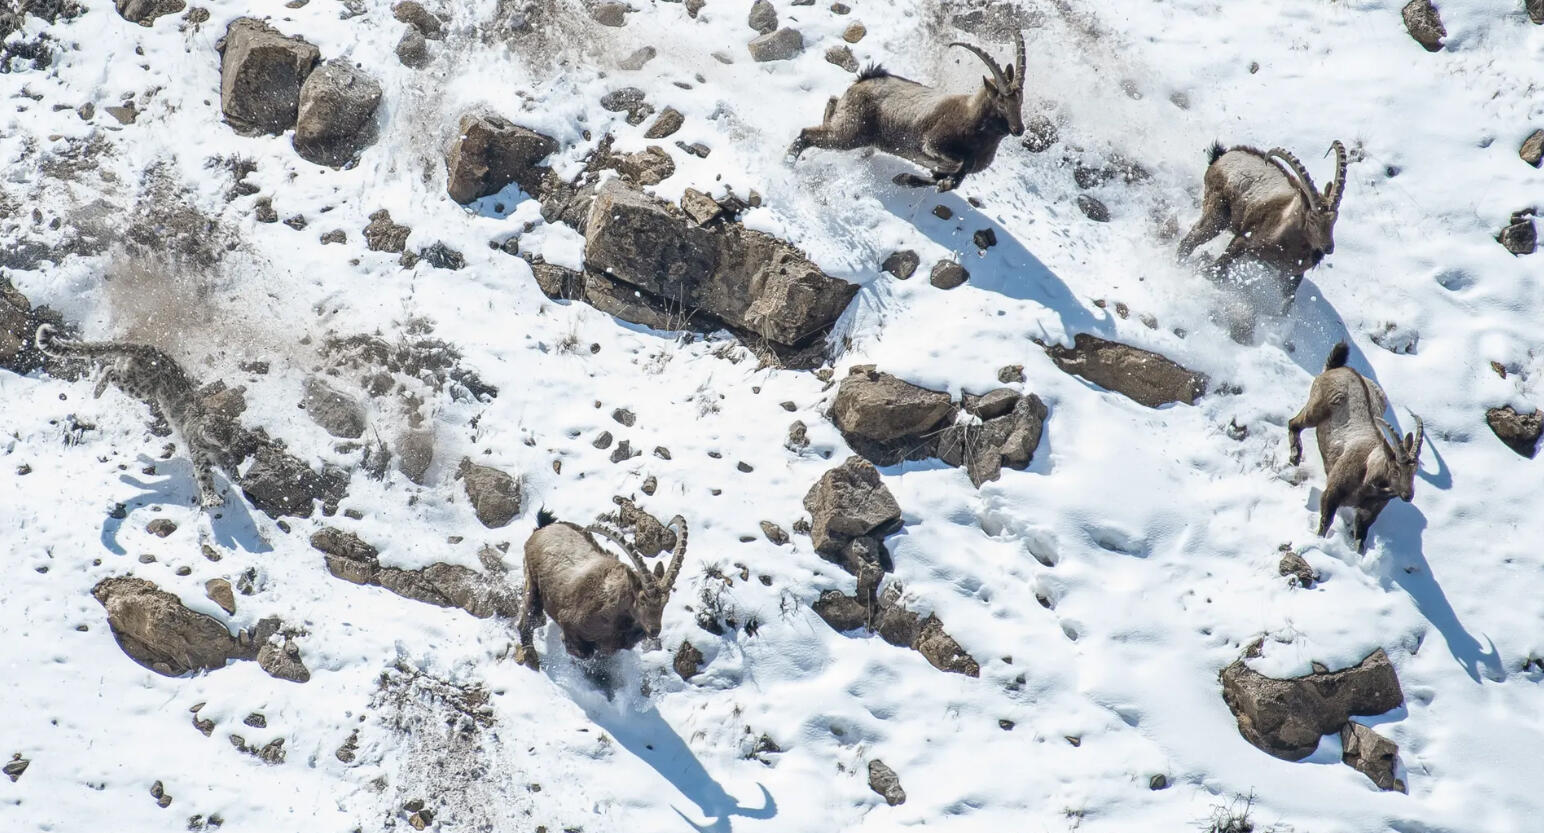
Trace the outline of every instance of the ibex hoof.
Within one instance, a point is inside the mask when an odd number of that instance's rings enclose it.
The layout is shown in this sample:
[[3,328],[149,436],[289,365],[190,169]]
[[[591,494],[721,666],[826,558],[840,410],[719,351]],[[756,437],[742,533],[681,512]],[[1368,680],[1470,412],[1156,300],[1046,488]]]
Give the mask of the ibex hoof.
[[953,178],[946,178],[937,181],[937,186],[940,193],[954,190],[959,184],[958,180]]
[[934,181],[909,173],[901,173],[892,178],[892,182],[897,185],[910,188],[923,187],[933,185]]

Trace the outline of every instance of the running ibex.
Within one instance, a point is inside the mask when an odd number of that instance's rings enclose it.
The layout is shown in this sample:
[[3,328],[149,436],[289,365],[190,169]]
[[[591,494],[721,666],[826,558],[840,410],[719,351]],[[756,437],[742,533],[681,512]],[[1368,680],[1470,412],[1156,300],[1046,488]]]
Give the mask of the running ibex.
[[[668,568],[657,562],[652,572],[635,548],[627,544],[619,532],[600,526],[583,527],[559,521],[543,509],[538,514],[538,528],[525,544],[525,586],[518,629],[520,642],[515,659],[534,670],[540,666],[533,644],[533,631],[549,614],[562,630],[566,649],[575,657],[588,658],[598,652],[604,655],[632,648],[645,638],[656,638],[660,634],[663,610],[684,560],[688,528],[683,517],[676,515],[667,526],[676,527],[676,543]],[[595,534],[613,541],[628,555],[637,569],[630,568],[602,549]]]
[[1235,235],[1214,265],[1220,275],[1237,259],[1248,257],[1287,277],[1284,304],[1289,306],[1304,273],[1334,251],[1333,231],[1345,185],[1347,157],[1344,145],[1338,140],[1331,144],[1337,162],[1333,181],[1322,193],[1317,189],[1303,163],[1291,153],[1278,147],[1266,152],[1243,146],[1227,149],[1214,143],[1205,177],[1202,216],[1179,244],[1178,254],[1181,259],[1189,257],[1194,249],[1228,229]]
[[1325,537],[1341,504],[1355,507],[1353,537],[1359,551],[1364,551],[1368,530],[1386,504],[1396,496],[1408,502],[1412,500],[1418,461],[1424,437],[1423,421],[1415,415],[1415,431],[1402,439],[1382,416],[1388,402],[1382,388],[1346,365],[1349,351],[1344,341],[1332,348],[1323,372],[1313,380],[1307,404],[1288,422],[1291,465],[1299,464],[1302,454],[1300,431],[1314,426],[1327,481],[1322,497],[1318,534]]
[[940,192],[956,188],[966,175],[984,170],[993,160],[1000,142],[1008,133],[1017,136],[1024,132],[1022,111],[1026,50],[1022,34],[1017,34],[1015,64],[1004,70],[981,48],[957,41],[949,44],[969,50],[984,62],[993,77],[983,79],[983,87],[972,95],[952,94],[894,75],[877,65],[865,69],[839,99],[834,97],[827,102],[822,125],[802,130],[788,152],[795,161],[809,147],[843,150],[871,147],[903,158],[930,170],[931,180],[905,173],[895,178],[896,183],[911,186],[937,185]]

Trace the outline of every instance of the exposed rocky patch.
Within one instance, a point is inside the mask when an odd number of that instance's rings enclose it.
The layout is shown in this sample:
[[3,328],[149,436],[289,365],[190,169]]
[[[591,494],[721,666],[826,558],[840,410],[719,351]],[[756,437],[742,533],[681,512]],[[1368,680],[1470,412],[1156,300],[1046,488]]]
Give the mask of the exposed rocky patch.
[[321,378],[313,376],[304,381],[302,406],[313,421],[335,438],[359,439],[364,433],[367,423],[364,407],[357,399],[340,391]]
[[375,140],[374,116],[382,96],[382,88],[376,80],[348,61],[334,59],[321,64],[308,75],[300,91],[293,147],[301,157],[314,163],[336,167],[352,163],[363,149]]
[[1280,759],[1297,761],[1314,753],[1323,735],[1343,730],[1351,716],[1379,715],[1398,707],[1404,700],[1399,681],[1385,652],[1379,648],[1356,666],[1332,672],[1319,666],[1308,675],[1286,679],[1272,679],[1250,669],[1241,658],[1220,672],[1223,697],[1237,719],[1240,734],[1254,746]]
[[501,577],[491,577],[462,566],[439,562],[420,569],[410,570],[384,566],[379,563],[378,550],[353,534],[327,526],[311,537],[311,546],[324,554],[329,572],[334,576],[355,584],[381,587],[405,598],[441,607],[461,609],[478,618],[489,618],[496,615],[508,618],[518,615],[518,600]]
[[1525,209],[1512,213],[1509,224],[1497,235],[1497,240],[1510,252],[1515,255],[1528,255],[1537,251],[1538,235],[1533,209]]
[[1517,412],[1511,405],[1490,409],[1486,415],[1486,422],[1501,441],[1521,456],[1531,459],[1536,455],[1541,435],[1544,435],[1544,411],[1538,410],[1525,414]]
[[1382,790],[1390,791],[1407,792],[1406,786],[1402,780],[1396,777],[1398,746],[1392,741],[1380,735],[1370,728],[1354,721],[1347,721],[1340,734],[1343,752],[1342,761],[1367,776]]
[[265,23],[253,18],[239,18],[230,24],[225,35],[216,45],[222,56],[221,71],[221,107],[226,120],[238,132],[252,134],[279,134],[295,125],[298,117],[301,89],[320,57],[319,49],[301,38],[287,36]]
[[888,805],[893,806],[903,804],[906,800],[906,794],[900,783],[899,777],[894,770],[880,760],[876,759],[869,762],[868,767],[869,786],[877,794],[883,797]]
[[145,27],[152,26],[156,18],[166,15],[180,13],[186,8],[185,0],[115,0],[115,6],[120,16],[127,20]]
[[1143,405],[1154,408],[1174,402],[1192,404],[1207,391],[1208,381],[1205,375],[1191,371],[1156,353],[1083,333],[1076,334],[1072,348],[1054,344],[1046,348],[1046,353],[1061,370],[1083,378],[1099,386],[1122,394]]
[[464,115],[460,120],[457,137],[446,157],[447,173],[447,190],[452,199],[463,204],[495,193],[515,182],[528,194],[540,194],[547,169],[538,164],[558,149],[556,140],[515,124],[495,114],[474,112]]
[[929,390],[906,382],[890,374],[878,372],[871,364],[852,367],[840,386],[832,407],[831,419],[848,443],[858,454],[879,465],[892,465],[908,459],[917,460],[935,456],[937,435],[955,419],[956,407],[946,392]]
[[462,479],[465,490],[479,522],[489,529],[504,527],[521,511],[522,493],[519,482],[513,476],[494,468],[475,464],[468,458],[463,458],[458,469],[458,477]]
[[241,479],[242,492],[254,507],[275,519],[285,516],[310,517],[319,501],[327,514],[335,512],[339,502],[346,496],[349,478],[348,472],[327,465],[319,472],[275,444],[262,444],[256,452],[254,462]]
[[1447,32],[1436,6],[1429,0],[1411,0],[1402,8],[1402,17],[1410,36],[1429,52],[1435,52],[1442,49]]

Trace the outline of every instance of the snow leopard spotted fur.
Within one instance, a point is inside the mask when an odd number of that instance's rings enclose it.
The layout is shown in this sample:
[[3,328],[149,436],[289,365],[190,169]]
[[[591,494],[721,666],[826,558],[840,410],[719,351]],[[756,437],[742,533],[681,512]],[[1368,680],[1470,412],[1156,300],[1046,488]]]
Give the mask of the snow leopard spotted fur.
[[223,505],[224,499],[215,483],[213,471],[217,465],[234,481],[240,455],[233,451],[239,429],[232,421],[209,413],[199,399],[194,383],[182,367],[162,350],[148,345],[125,343],[72,341],[58,338],[53,327],[45,324],[38,329],[35,339],[39,351],[56,358],[81,358],[100,364],[104,368],[93,394],[99,399],[110,382],[125,393],[148,404],[153,416],[170,424],[182,438],[191,458],[203,508]]

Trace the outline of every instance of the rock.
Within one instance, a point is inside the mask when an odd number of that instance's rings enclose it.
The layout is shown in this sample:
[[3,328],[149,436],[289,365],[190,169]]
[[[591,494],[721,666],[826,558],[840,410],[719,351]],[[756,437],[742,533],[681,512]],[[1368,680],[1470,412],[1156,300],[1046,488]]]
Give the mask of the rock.
[[707,194],[692,188],[686,188],[681,201],[681,207],[688,217],[699,226],[706,225],[722,216],[723,210],[720,205]]
[[1019,364],[1005,366],[999,370],[998,375],[999,381],[1004,384],[1019,383],[1024,383],[1026,379],[1023,365]]
[[988,420],[1008,414],[1023,396],[1011,388],[999,388],[981,396],[966,394],[962,397],[961,407],[967,412],[983,420]]
[[20,753],[15,753],[10,761],[0,767],[0,772],[6,776],[14,783],[23,775],[30,765],[30,759],[23,758]]
[[433,430],[408,428],[398,435],[394,444],[394,448],[398,463],[398,468],[408,480],[418,485],[425,485],[427,472],[433,460],[435,436]]
[[812,514],[811,539],[816,550],[827,555],[839,554],[850,540],[864,536],[884,537],[902,526],[901,510],[890,491],[885,487],[876,468],[867,460],[854,456],[824,474],[804,497],[803,506]]
[[443,39],[443,27],[441,19],[429,11],[416,0],[404,0],[393,6],[393,16],[399,21],[407,24],[427,38],[435,40]]
[[117,11],[124,19],[149,28],[156,18],[164,15],[182,12],[186,7],[184,0],[115,0]]
[[862,40],[865,36],[867,32],[866,27],[860,21],[854,21],[843,31],[842,39],[848,43],[856,43]]
[[519,482],[508,474],[493,468],[474,464],[469,458],[463,458],[458,471],[459,475],[464,481],[465,490],[473,506],[477,518],[486,528],[499,528],[505,526],[520,512],[522,495]]
[[937,442],[932,435],[953,420],[956,411],[948,393],[923,388],[865,366],[854,368],[842,382],[832,407],[831,417],[834,424],[857,453],[879,465],[892,465],[907,459],[922,459],[932,455]]
[[692,143],[687,143],[681,140],[676,140],[675,145],[683,151],[700,158],[706,158],[710,155],[711,149],[706,145],[700,142]]
[[336,229],[325,232],[319,236],[319,240],[323,245],[332,244],[344,244],[347,240],[346,232],[340,229]]
[[[1519,149],[1519,157],[1528,164],[1538,169],[1544,162],[1544,129],[1538,129],[1528,136]],[[1544,4],[1544,0],[1539,1]]]
[[1278,569],[1280,575],[1290,577],[1293,583],[1304,588],[1311,588],[1318,579],[1317,574],[1301,555],[1293,551],[1288,550],[1283,555],[1279,563]]
[[427,39],[423,33],[414,28],[407,28],[396,46],[395,53],[403,65],[413,69],[420,69],[428,65],[430,58]]
[[639,87],[625,87],[606,94],[600,100],[601,108],[609,112],[627,112],[625,121],[630,125],[640,124],[654,112],[654,107],[646,102],[646,93]]
[[636,71],[640,70],[657,56],[657,49],[652,46],[644,46],[634,51],[620,61],[618,65],[620,69],[627,71]]
[[1046,350],[1049,357],[1063,371],[1083,378],[1099,386],[1122,394],[1146,406],[1155,408],[1174,401],[1192,404],[1206,392],[1208,381],[1204,375],[1189,370],[1156,353],[1082,333],[1075,336],[1073,348],[1051,345]]
[[163,518],[158,518],[149,522],[146,527],[146,531],[161,538],[166,538],[176,531],[178,525],[169,519]]
[[752,3],[748,18],[749,27],[763,36],[776,30],[778,26],[778,20],[775,8],[768,0],[756,0]]
[[955,288],[965,283],[969,278],[969,272],[961,265],[952,261],[940,261],[933,266],[930,276],[930,283],[937,288],[946,290]]
[[1398,678],[1384,651],[1379,648],[1354,667],[1332,672],[1318,670],[1297,678],[1273,679],[1253,671],[1240,658],[1219,673],[1224,699],[1237,720],[1240,734],[1259,749],[1284,760],[1300,760],[1315,752],[1323,735],[1341,730],[1351,716],[1380,715],[1397,707],[1404,701]]
[[860,65],[849,47],[845,45],[835,45],[828,48],[825,53],[825,61],[855,74],[859,71]]
[[668,152],[658,146],[648,146],[645,150],[633,153],[615,155],[610,162],[626,182],[635,186],[648,186],[658,184],[671,176],[675,173],[675,165]]
[[786,545],[790,539],[788,533],[778,525],[769,521],[760,521],[760,527],[766,539],[775,545],[780,546]]
[[1503,407],[1489,409],[1486,414],[1486,422],[1499,439],[1519,455],[1531,459],[1535,457],[1541,436],[1544,435],[1544,411],[1536,410],[1528,414],[1520,414],[1511,405]]
[[1537,248],[1538,235],[1536,226],[1531,214],[1531,210],[1515,211],[1511,216],[1510,224],[1499,233],[1497,239],[1507,250],[1515,255],[1531,255]]
[[[260,668],[274,678],[297,683],[304,683],[310,680],[310,673],[302,661],[298,646],[290,638],[286,637],[279,643],[266,639],[259,648],[256,658]],[[284,739],[280,738],[263,748],[258,756],[270,764],[281,760],[283,755],[282,746]]]
[[466,264],[465,259],[461,252],[450,247],[442,241],[438,241],[419,251],[417,257],[434,268],[453,270],[464,268]]
[[107,611],[110,628],[121,649],[139,664],[164,676],[180,676],[193,671],[223,668],[230,659],[246,656],[238,642],[218,620],[186,608],[177,596],[161,590],[149,581],[126,576],[103,579],[93,589],[92,594]]
[[1430,0],[1412,0],[1402,8],[1403,19],[1409,34],[1429,52],[1439,51],[1443,45],[1442,40],[1447,34],[1437,9]]
[[293,146],[301,157],[317,164],[338,167],[353,161],[362,150],[373,142],[375,137],[374,115],[382,96],[382,88],[374,79],[347,61],[329,59],[310,73],[301,87]]
[[942,671],[961,674],[971,677],[980,677],[979,663],[948,634],[944,631],[941,621],[935,616],[929,615],[922,623],[911,647],[918,652],[936,668]]
[[690,225],[677,208],[614,181],[603,186],[591,205],[586,226],[585,258],[587,270],[627,284],[656,299],[669,299],[669,305],[691,309],[784,346],[798,347],[825,334],[856,292],[858,286],[825,275],[796,248],[769,235],[726,221],[707,228]]
[[868,608],[854,596],[848,596],[836,590],[828,590],[821,594],[818,600],[812,604],[812,610],[834,630],[845,632],[867,627],[869,616]]
[[355,584],[381,587],[405,598],[441,607],[461,609],[478,618],[488,618],[495,615],[512,616],[516,613],[516,602],[499,581],[462,566],[438,562],[417,570],[408,570],[380,565],[376,548],[351,533],[328,527],[313,535],[310,542],[313,548],[324,553],[328,570],[334,576]]
[[767,62],[793,59],[804,51],[804,41],[800,32],[794,29],[785,28],[761,35],[749,42],[748,49],[753,59],[758,62]]
[[327,568],[332,575],[355,584],[366,585],[374,583],[379,567],[377,550],[356,535],[331,527],[325,527],[312,535],[310,539],[311,546],[325,555]]
[[233,589],[229,581],[221,578],[207,580],[205,585],[206,597],[215,603],[228,614],[234,615],[236,611],[236,605]]
[[305,379],[302,405],[311,419],[334,437],[356,439],[362,437],[366,426],[366,417],[363,405],[358,400],[339,391],[320,378],[313,376]]
[[407,238],[412,232],[410,227],[393,222],[388,210],[380,209],[369,215],[369,222],[362,232],[369,250],[401,254],[405,250]]
[[1544,25],[1544,0],[1525,0],[1525,8],[1531,22],[1535,24]]
[[700,672],[701,666],[705,659],[703,654],[688,641],[683,641],[673,659],[673,668],[683,681],[688,681]]
[[623,27],[626,23],[626,15],[629,10],[627,4],[622,2],[602,2],[590,7],[590,15],[596,22],[609,27]]
[[1039,397],[1032,394],[1015,400],[1010,412],[978,424],[966,422],[951,424],[940,433],[937,444],[937,455],[950,466],[964,466],[974,486],[979,488],[983,483],[999,479],[1001,470],[1005,466],[1019,470],[1026,469],[1039,445],[1048,410]]
[[891,274],[901,280],[909,279],[916,271],[920,264],[920,257],[914,250],[901,250],[893,253],[886,258],[881,266],[882,270]]
[[1025,122],[1025,132],[1022,144],[1029,151],[1035,153],[1041,153],[1054,146],[1059,139],[1059,131],[1055,122],[1048,116],[1041,114],[1036,114]]
[[275,446],[266,444],[259,447],[252,465],[241,479],[242,492],[255,508],[276,519],[286,515],[310,518],[316,501],[322,501],[325,508],[333,508],[345,497],[349,479],[347,472],[328,466],[320,473],[315,472],[301,460]]
[[1347,721],[1340,734],[1343,750],[1343,762],[1367,776],[1381,789],[1387,791],[1408,792],[1403,781],[1395,777],[1395,770],[1398,747],[1393,741],[1383,737],[1370,728],[1354,721]]
[[243,17],[232,22],[217,47],[221,54],[221,105],[226,121],[240,132],[278,134],[296,125],[299,107],[301,88],[320,57],[318,49],[301,38],[285,36],[261,21]]
[[993,247],[997,244],[997,240],[994,229],[989,228],[980,229],[973,233],[972,240],[973,244],[980,250],[985,250]]
[[458,135],[447,157],[447,190],[452,199],[463,204],[498,192],[511,183],[516,183],[528,194],[539,194],[545,169],[538,163],[559,149],[557,142],[551,138],[512,123],[496,115],[475,112],[464,115],[459,124]]
[[903,804],[907,798],[895,771],[876,758],[868,763],[869,783],[870,788],[885,799],[888,805],[893,806]]
[[1095,222],[1108,222],[1110,218],[1109,210],[1103,202],[1094,197],[1084,194],[1079,194],[1076,199],[1077,206],[1084,215]]
[[684,114],[672,107],[666,107],[647,130],[644,135],[646,139],[659,139],[669,137],[678,131],[684,122]]
[[[0,368],[22,375],[47,367],[53,368],[58,362],[37,350],[34,341],[36,330],[46,322],[63,330],[64,321],[58,313],[46,307],[33,307],[30,302],[4,275],[0,275]],[[55,374],[67,372],[60,368]]]

